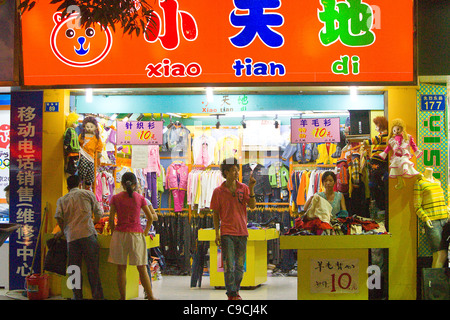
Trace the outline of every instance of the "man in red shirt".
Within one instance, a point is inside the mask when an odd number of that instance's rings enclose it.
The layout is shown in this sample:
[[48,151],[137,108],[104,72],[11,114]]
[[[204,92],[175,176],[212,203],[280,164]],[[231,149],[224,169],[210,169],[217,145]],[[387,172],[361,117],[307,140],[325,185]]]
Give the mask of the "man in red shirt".
[[254,190],[256,182],[255,178],[251,174],[248,186],[238,181],[239,177],[239,165],[237,159],[233,158],[228,158],[223,161],[220,167],[222,174],[226,181],[214,190],[211,201],[210,208],[214,212],[213,217],[216,234],[216,244],[221,247],[224,266],[224,272],[226,292],[229,300],[242,300],[239,294],[240,283],[243,277],[248,233],[247,226],[247,205],[251,208],[255,208],[256,204]]

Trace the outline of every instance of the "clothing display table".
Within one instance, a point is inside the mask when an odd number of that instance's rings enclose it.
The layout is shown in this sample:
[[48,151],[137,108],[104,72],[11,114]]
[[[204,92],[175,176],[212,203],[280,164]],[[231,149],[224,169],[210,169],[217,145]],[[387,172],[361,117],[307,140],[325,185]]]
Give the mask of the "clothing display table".
[[297,300],[368,300],[369,287],[372,283],[376,286],[376,277],[381,275],[376,266],[368,266],[370,248],[389,248],[392,244],[392,235],[387,234],[383,235],[361,235],[303,236],[280,236],[280,249],[297,249]]
[[[117,283],[117,267],[108,261],[109,251],[109,247],[111,239],[111,235],[98,235],[98,241],[100,248],[100,256],[99,269],[104,298],[107,300],[116,300],[120,299],[119,289]],[[127,282],[126,289],[126,296],[127,300],[137,298],[139,295],[139,275],[136,266],[132,266],[128,265],[126,273]],[[83,260],[82,276],[83,298],[86,299],[92,299],[90,287],[84,262]],[[68,299],[73,297],[73,293],[71,289],[68,288],[66,284],[69,275],[61,277],[61,296]],[[152,239],[148,236],[144,237],[146,238],[147,249],[159,246],[160,241],[159,234],[157,234]],[[45,234],[44,241],[46,241],[52,237],[52,234]]]
[[[248,229],[249,234],[247,242],[247,247],[245,269],[243,279],[241,283],[241,287],[247,287],[254,288],[267,281],[267,241],[279,238],[279,232],[273,228],[267,229]],[[198,232],[198,241],[210,241],[210,262],[209,266],[210,280],[210,285],[216,287],[225,287],[223,269],[219,266],[221,259],[220,251],[215,242],[215,229],[200,229]]]

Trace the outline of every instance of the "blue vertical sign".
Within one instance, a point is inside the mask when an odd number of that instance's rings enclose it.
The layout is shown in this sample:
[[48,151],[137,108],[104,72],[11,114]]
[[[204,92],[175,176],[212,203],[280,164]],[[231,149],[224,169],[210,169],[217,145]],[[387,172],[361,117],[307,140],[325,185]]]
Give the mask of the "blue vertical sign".
[[40,247],[38,239],[41,223],[41,190],[42,168],[42,124],[43,102],[43,92],[12,92],[11,97],[10,162],[10,223],[21,223],[22,227],[10,235],[9,286],[10,290],[24,289],[26,276],[35,273],[40,273]]

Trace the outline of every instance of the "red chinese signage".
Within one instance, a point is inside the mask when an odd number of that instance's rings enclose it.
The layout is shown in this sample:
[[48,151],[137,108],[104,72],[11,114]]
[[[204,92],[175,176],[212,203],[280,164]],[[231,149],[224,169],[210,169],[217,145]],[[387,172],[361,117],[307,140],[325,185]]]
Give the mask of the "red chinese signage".
[[146,26],[152,31],[138,36],[123,35],[118,26],[115,33],[108,29],[102,31],[98,26],[85,30],[77,27],[77,14],[64,19],[48,1],[41,1],[23,16],[24,78],[26,85],[134,84],[248,84],[269,83],[280,84],[311,83],[375,83],[384,82],[411,83],[415,81],[413,46],[413,0],[346,0],[334,1],[316,0],[288,1],[277,0],[257,1],[235,0],[210,2],[205,0],[166,0],[155,2],[155,19]]
[[335,143],[340,142],[340,131],[339,127],[340,119],[338,118],[311,118],[309,119],[291,119],[291,143],[318,143],[331,142]]
[[117,121],[117,145],[159,145],[163,144],[163,121]]

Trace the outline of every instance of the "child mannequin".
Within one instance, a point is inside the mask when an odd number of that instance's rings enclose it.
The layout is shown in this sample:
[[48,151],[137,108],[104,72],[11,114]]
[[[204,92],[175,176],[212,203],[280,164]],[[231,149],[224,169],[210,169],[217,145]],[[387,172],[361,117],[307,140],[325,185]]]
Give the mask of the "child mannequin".
[[95,160],[98,164],[101,157],[101,153],[103,148],[103,144],[100,138],[99,133],[97,120],[93,117],[88,116],[83,121],[81,134],[79,136],[79,140],[81,148],[80,151],[80,160],[78,169],[79,175],[84,184],[84,188],[90,189],[93,182],[95,178]]
[[78,125],[78,120],[79,116],[73,112],[67,116],[66,123],[66,130],[64,136],[64,140],[63,147],[64,145],[65,165],[65,172],[69,173],[70,175],[74,175],[77,169],[77,162],[79,158],[80,147],[78,137],[75,129]]
[[419,173],[414,167],[414,163],[409,160],[413,157],[410,152],[410,148],[412,149],[416,158],[422,157],[423,152],[418,149],[411,135],[407,134],[405,122],[401,119],[395,119],[392,124],[392,128],[388,138],[388,145],[384,151],[379,154],[382,159],[386,159],[388,153],[392,150],[393,152],[390,162],[389,167],[390,170],[389,175],[390,178],[397,178],[398,182],[395,188],[400,190],[404,185],[403,177],[409,178],[418,175]]
[[449,209],[446,204],[444,196],[444,192],[439,181],[433,177],[433,168],[426,168],[423,174],[416,181],[414,187],[414,206],[419,219],[424,222],[425,235],[427,236],[431,249],[433,258],[432,267],[435,268],[442,267],[446,252],[440,248],[443,228],[447,221]]

